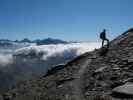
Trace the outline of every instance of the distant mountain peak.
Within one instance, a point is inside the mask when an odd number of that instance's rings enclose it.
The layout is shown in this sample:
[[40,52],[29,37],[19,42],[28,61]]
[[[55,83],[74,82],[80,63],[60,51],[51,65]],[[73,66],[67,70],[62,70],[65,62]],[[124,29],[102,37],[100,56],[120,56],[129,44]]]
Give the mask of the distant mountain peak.
[[65,44],[69,42],[67,42],[59,39],[47,38],[46,39],[38,40],[33,41],[37,43],[37,45],[52,44]]
[[22,43],[26,44],[25,43],[31,44],[29,43],[33,44],[33,43],[38,45],[42,45],[55,44],[65,44],[69,43],[66,41],[62,41],[64,40],[50,38],[43,39],[39,40],[41,39],[33,40],[31,40],[27,38],[25,38],[21,40],[15,40],[15,41],[7,39],[0,39],[0,47],[4,47],[2,46],[7,47],[9,46],[12,47],[17,44],[19,45],[20,44],[24,44]]

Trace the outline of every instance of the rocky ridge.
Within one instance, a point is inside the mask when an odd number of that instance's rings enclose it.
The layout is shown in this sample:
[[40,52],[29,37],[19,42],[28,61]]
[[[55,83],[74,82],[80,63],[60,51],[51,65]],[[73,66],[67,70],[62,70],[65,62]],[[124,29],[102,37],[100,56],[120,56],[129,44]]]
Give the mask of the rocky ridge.
[[133,84],[133,32],[133,28],[132,28],[122,34],[112,41],[111,40],[110,46],[107,52],[103,52],[103,48],[89,52],[78,57],[65,65],[57,66],[52,70],[48,71],[48,73],[39,79],[35,80],[29,81],[22,83],[15,88],[11,90],[10,90],[2,96],[1,96],[1,100],[4,100],[3,97],[9,99],[4,99],[7,100],[133,100],[133,90],[132,92]]

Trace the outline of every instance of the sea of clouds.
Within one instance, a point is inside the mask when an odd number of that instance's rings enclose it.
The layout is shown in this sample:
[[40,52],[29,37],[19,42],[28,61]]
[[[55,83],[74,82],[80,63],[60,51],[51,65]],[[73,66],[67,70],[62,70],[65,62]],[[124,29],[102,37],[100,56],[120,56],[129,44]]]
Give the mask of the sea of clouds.
[[88,52],[100,47],[100,43],[94,42],[85,43],[86,42],[82,43],[76,43],[62,44],[44,45],[36,46],[38,45],[32,45],[24,47],[23,46],[19,48],[14,49],[8,48],[0,48],[0,70],[2,73],[1,72],[0,83],[4,85],[0,85],[0,88],[8,89],[13,86],[14,86],[19,82],[27,80],[36,79],[34,78],[40,77],[44,75],[52,68],[56,65],[60,64],[64,64],[76,57],[86,52]]
[[[18,49],[6,54],[7,53],[0,52],[0,65],[5,66],[12,63],[14,58],[13,58],[14,56],[12,55],[20,56],[25,55],[22,57],[26,57],[25,58],[31,54],[31,52],[33,52],[35,56],[33,57],[37,58],[37,57],[42,60],[46,61],[50,58],[54,58],[59,57],[57,58],[61,57],[60,58],[68,56],[68,57],[72,55],[75,57],[76,56],[78,56],[86,52],[88,52],[100,47],[100,43],[96,42],[84,42],[80,43],[76,43],[64,44],[59,44],[43,45],[37,46],[37,45],[25,47]],[[41,57],[40,55],[41,53]]]

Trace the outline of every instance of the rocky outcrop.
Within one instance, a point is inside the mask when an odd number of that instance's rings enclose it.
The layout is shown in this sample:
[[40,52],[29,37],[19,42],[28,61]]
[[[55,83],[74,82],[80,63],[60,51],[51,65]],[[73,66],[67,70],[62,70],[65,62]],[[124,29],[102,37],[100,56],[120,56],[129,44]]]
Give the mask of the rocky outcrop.
[[117,87],[112,90],[112,94],[115,96],[125,97],[128,98],[132,98],[133,96],[133,83],[127,83],[123,85]]
[[[133,94],[132,90],[133,84],[133,52],[133,29],[129,29],[129,30],[125,32],[112,41],[111,41],[109,49],[105,52],[103,53],[101,47],[100,49],[84,54],[63,66],[63,68],[59,67],[58,69],[57,67],[39,79],[35,80],[29,81],[22,83],[12,90],[8,91],[8,94],[10,94],[11,100],[64,100],[132,100],[133,98]],[[56,70],[55,72],[53,71]],[[129,84],[126,83],[131,83]],[[126,95],[131,95],[129,96]]]

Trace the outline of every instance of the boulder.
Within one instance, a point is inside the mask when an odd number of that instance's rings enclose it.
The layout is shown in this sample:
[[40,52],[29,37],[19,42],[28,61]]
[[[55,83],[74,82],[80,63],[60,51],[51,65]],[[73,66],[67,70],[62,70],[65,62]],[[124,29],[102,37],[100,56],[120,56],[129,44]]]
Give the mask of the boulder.
[[133,96],[133,83],[126,83],[126,84],[116,87],[112,90],[112,93],[115,94],[116,97],[117,95],[120,96],[117,94],[120,94],[126,97],[129,96]]
[[108,66],[104,66],[102,67],[101,67],[97,69],[96,69],[94,73],[99,73],[104,71],[107,67]]
[[106,56],[107,53],[109,49],[106,47],[102,47],[100,50],[99,54],[101,55],[99,56]]

